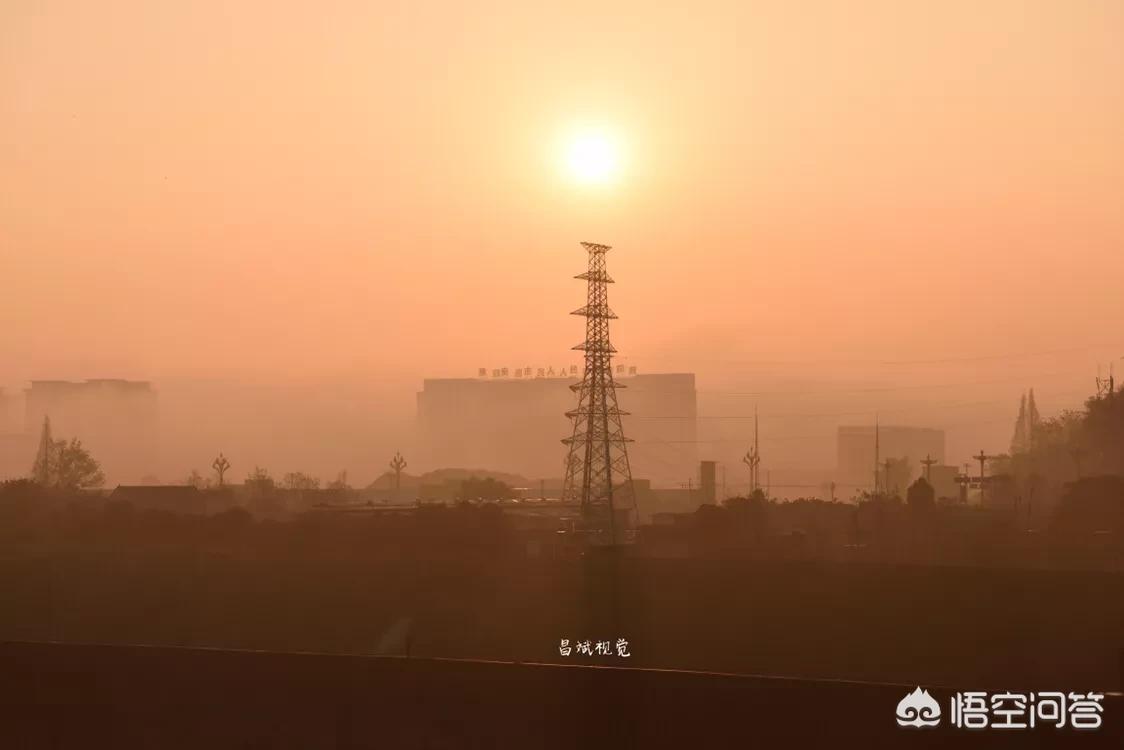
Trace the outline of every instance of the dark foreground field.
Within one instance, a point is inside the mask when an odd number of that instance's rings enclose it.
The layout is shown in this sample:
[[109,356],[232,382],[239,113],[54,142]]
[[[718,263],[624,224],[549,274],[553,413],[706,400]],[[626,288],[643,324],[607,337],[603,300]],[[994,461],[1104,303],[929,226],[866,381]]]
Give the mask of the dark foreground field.
[[[0,643],[0,748],[127,749],[410,748],[903,747],[1119,747],[1124,740],[1124,701],[1118,695],[1105,698],[1105,725],[1096,733],[1042,728],[1012,732],[954,729],[945,722],[935,729],[902,729],[894,721],[895,708],[910,686],[746,677],[668,671],[398,658],[261,653],[179,648]],[[933,696],[947,707],[949,692],[934,688]]]
[[966,689],[1120,690],[1124,640],[1124,573],[843,564],[768,563],[739,560],[502,561],[489,563],[441,560],[365,563],[311,559],[235,560],[167,555],[119,553],[0,561],[0,640],[138,644],[363,655],[403,655],[408,641],[413,656],[574,664],[580,657],[559,655],[560,640],[628,639],[631,658],[585,658],[593,664],[956,686]]

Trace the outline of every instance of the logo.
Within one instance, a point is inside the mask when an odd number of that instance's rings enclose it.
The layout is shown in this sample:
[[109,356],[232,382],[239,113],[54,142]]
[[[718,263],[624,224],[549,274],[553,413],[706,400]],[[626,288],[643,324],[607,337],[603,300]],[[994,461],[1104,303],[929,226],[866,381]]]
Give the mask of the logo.
[[897,705],[896,715],[898,726],[909,727],[931,727],[939,724],[941,715],[940,706],[927,690],[923,690],[918,686],[915,690],[905,696]]

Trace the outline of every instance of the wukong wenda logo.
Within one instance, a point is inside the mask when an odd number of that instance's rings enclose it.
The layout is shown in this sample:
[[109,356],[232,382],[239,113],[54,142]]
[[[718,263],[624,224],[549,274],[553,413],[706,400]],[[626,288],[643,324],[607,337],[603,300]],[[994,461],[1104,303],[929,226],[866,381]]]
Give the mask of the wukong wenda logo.
[[[1098,730],[1103,726],[1104,700],[1105,694],[1101,692],[1068,692],[1056,691],[1010,692],[963,691],[954,693],[950,698],[948,722],[951,728],[974,730],[1018,730],[1051,727],[1058,730]],[[916,728],[937,726],[941,721],[941,710],[938,703],[929,693],[918,686],[897,704],[896,717],[898,726]]]
[[931,727],[939,724],[941,716],[940,706],[927,690],[923,690],[918,686],[915,690],[908,694],[898,703],[896,713],[897,723],[904,727]]

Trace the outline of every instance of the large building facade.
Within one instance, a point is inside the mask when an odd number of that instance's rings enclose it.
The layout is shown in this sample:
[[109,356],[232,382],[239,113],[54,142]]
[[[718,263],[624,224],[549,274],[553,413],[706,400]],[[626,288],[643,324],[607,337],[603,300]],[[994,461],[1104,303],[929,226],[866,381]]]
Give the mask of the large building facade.
[[101,465],[109,486],[119,483],[139,483],[157,470],[157,395],[149,382],[114,379],[99,379],[85,381],[35,380],[25,391],[25,408],[24,431],[29,436],[32,454],[25,457],[28,471],[34,458],[33,453],[44,418],[49,416],[54,439],[78,438]]
[[[565,412],[575,407],[576,397],[570,386],[578,382],[578,377],[507,377],[501,376],[455,379],[426,379],[416,399],[420,446],[428,468],[491,469],[519,474],[533,480],[551,480],[563,476],[566,451],[561,441],[573,431]],[[628,445],[633,477],[651,480],[653,486],[678,486],[697,474],[697,404],[694,374],[635,374],[617,377],[619,406],[628,414],[623,419],[624,436],[632,440]]]
[[30,442],[24,428],[23,416],[15,395],[0,389],[0,481],[25,476],[31,467],[27,460],[27,456],[30,451]]

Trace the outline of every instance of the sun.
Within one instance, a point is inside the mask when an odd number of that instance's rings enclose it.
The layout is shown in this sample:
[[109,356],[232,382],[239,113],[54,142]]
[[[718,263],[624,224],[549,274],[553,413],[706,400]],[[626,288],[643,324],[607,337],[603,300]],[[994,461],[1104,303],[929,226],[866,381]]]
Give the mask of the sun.
[[611,132],[600,128],[584,128],[570,134],[565,142],[563,164],[565,171],[571,180],[583,185],[607,185],[615,182],[620,173],[621,157],[619,144]]

